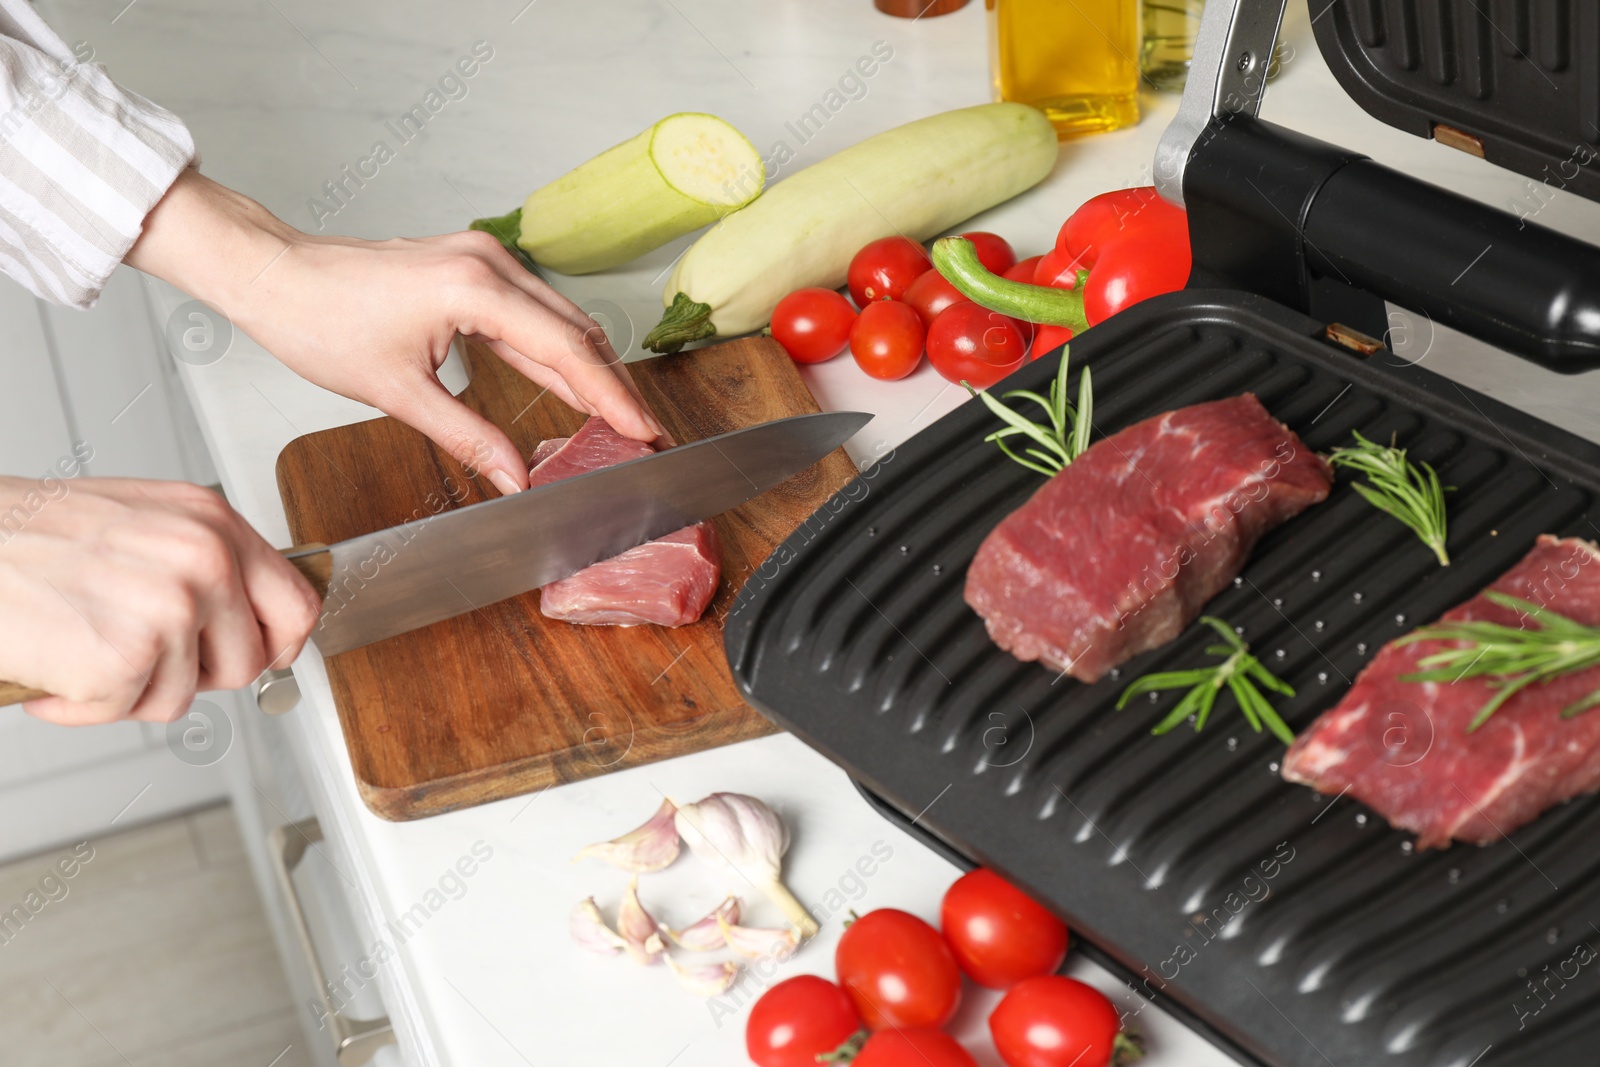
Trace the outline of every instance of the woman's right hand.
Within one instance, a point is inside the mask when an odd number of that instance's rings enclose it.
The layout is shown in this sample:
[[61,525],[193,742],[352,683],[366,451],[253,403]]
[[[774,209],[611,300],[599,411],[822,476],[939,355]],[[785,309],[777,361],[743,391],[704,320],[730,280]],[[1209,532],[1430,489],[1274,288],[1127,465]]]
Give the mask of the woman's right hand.
[[267,667],[292,663],[319,618],[320,601],[307,581],[214,492],[186,483],[111,479],[37,480],[0,477],[0,678],[56,694],[24,705],[30,715],[61,724],[80,725],[129,719],[166,723],[184,714],[197,691],[247,686]]

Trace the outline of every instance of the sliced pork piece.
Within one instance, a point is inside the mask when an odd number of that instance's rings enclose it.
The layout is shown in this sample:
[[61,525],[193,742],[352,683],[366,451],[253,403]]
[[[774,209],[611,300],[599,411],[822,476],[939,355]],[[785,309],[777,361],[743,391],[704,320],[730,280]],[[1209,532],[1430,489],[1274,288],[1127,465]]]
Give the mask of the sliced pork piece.
[[1094,682],[1113,666],[1176,637],[1208,601],[1233,578],[1262,534],[1328,496],[1332,480],[1327,464],[1267,412],[1253,394],[1190,406],[1145,420],[1093,445],[997,526],[982,543],[966,576],[965,599],[984,620],[992,640],[1022,660],[1039,661],[1086,682]]
[[[547,617],[577,624],[626,626],[644,624],[679,626],[697,621],[712,599],[720,581],[720,548],[713,525],[705,521],[634,548],[541,588],[541,612]],[[530,488],[648,455],[654,451],[650,445],[624,437],[599,418],[590,418],[573,437],[546,440],[534,451]]]
[[[1563,721],[1559,710],[1600,687],[1600,667],[1572,673],[1519,690],[1477,731],[1467,734],[1469,723],[1494,693],[1487,678],[1465,678],[1453,683],[1403,682],[1399,677],[1419,670],[1419,661],[1450,643],[1387,644],[1359,676],[1339,704],[1319,717],[1296,741],[1283,762],[1283,777],[1333,795],[1347,791],[1398,827],[1418,834],[1418,848],[1444,847],[1455,839],[1484,845],[1514,831],[1557,802],[1600,788],[1600,710]],[[1586,625],[1600,625],[1600,553],[1591,542],[1545,535],[1525,557],[1488,588],[1537,603]],[[1488,601],[1482,593],[1444,614],[1443,621],[1480,620],[1520,626],[1519,613]]]

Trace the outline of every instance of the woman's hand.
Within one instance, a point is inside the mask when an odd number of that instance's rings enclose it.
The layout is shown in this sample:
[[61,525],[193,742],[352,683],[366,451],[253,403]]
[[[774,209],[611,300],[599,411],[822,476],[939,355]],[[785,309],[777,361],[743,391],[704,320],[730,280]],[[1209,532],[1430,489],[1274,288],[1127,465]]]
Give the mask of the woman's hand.
[[254,202],[191,171],[182,175],[145,221],[145,231],[126,261],[218,306],[232,321],[285,364],[310,381],[384,411],[426,434],[470,470],[481,470],[503,494],[527,488],[527,462],[504,432],[451,396],[435,376],[457,332],[483,342],[515,368],[577,410],[604,418],[623,434],[662,444],[665,431],[649,412],[601,328],[577,306],[523,268],[492,236],[475,232],[378,242],[309,236],[286,225]]
[[79,725],[131,719],[168,722],[185,712],[197,690],[246,686],[268,666],[288,666],[320,617],[320,600],[305,579],[214,492],[184,483],[89,478],[44,482],[0,476],[0,678],[56,694],[24,705],[29,714],[60,724]]

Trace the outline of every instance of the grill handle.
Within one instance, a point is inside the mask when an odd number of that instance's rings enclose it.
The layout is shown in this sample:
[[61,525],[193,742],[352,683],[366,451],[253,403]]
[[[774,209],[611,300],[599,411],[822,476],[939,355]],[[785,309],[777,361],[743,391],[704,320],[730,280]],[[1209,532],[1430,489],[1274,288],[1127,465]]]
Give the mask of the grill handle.
[[1296,308],[1323,322],[1341,322],[1379,338],[1386,334],[1385,298],[1556,372],[1575,373],[1600,367],[1600,248],[1382,166],[1359,154],[1240,113],[1214,119],[1186,162],[1182,178],[1195,265],[1188,285],[1195,288],[1243,288]]
[[1307,261],[1312,271],[1378,295],[1560,373],[1575,373],[1600,367],[1600,248],[1364,159],[1356,159],[1335,170],[1313,200],[1304,227]]

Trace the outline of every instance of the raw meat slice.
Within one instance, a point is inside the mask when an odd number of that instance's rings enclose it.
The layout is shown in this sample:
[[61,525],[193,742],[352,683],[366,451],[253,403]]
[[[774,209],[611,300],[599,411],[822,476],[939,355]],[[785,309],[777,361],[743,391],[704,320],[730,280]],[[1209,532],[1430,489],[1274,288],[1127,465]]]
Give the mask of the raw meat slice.
[[[546,617],[577,624],[630,626],[646,623],[674,627],[697,621],[710,602],[720,582],[720,546],[712,523],[702,522],[639,546],[541,588],[540,607]],[[652,454],[652,446],[621,436],[602,419],[594,417],[570,438],[547,439],[534,451],[530,488]]]
[[[1468,735],[1467,726],[1494,692],[1485,678],[1467,678],[1448,684],[1399,681],[1426,656],[1448,646],[1445,642],[1424,641],[1406,645],[1388,643],[1372,660],[1338,704],[1318,718],[1296,741],[1283,762],[1282,776],[1326,793],[1348,792],[1398,827],[1418,834],[1417,848],[1444,847],[1453,839],[1482,844],[1500,839],[1556,803],[1600,788],[1600,710],[1563,721],[1559,709],[1600,687],[1600,667],[1575,672],[1517,692],[1478,730]],[[1488,587],[1533,602],[1587,625],[1600,625],[1600,551],[1590,542],[1544,535],[1522,560]],[[1491,603],[1481,593],[1443,615],[1446,621],[1481,620],[1519,625],[1520,613]]]
[[1023,661],[1037,660],[1088,683],[1135,655],[1172,640],[1239,571],[1261,534],[1328,496],[1332,479],[1327,465],[1248,394],[1195,405],[1142,421],[1095,444],[998,525],[982,543],[966,576],[965,599],[985,621],[991,639]]

